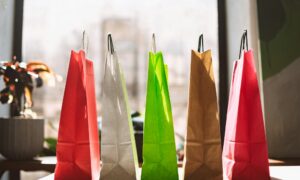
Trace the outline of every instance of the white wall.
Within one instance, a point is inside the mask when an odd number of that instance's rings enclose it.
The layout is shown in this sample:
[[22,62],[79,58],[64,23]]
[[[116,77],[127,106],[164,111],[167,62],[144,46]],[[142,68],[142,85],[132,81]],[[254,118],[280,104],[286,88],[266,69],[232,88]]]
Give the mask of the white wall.
[[227,24],[228,50],[229,70],[230,74],[232,71],[232,67],[233,61],[238,59],[240,44],[241,36],[245,29],[248,29],[248,34],[249,48],[253,50],[256,62],[257,69],[260,65],[258,63],[259,41],[257,13],[257,8],[255,0],[227,0],[226,3]]
[[238,59],[240,46],[241,37],[243,32],[247,29],[248,33],[248,41],[249,49],[253,50],[257,72],[260,87],[262,106],[264,110],[262,82],[261,63],[260,57],[259,36],[258,28],[257,7],[256,0],[226,0],[226,4],[227,36],[228,44],[227,42],[228,58],[228,70],[229,76],[228,80],[229,80],[228,84],[230,84],[233,65],[233,62]]

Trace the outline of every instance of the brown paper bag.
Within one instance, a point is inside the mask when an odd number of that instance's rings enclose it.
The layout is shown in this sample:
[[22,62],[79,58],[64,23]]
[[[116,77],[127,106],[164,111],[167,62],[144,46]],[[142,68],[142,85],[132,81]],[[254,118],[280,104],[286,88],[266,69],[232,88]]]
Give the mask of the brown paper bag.
[[222,179],[221,143],[220,133],[219,118],[216,91],[213,72],[213,68],[211,54],[210,50],[200,53],[192,50],[191,60],[190,83],[189,91],[188,114],[187,131],[185,145],[184,174],[184,179],[192,180],[205,179],[209,180],[218,179]]

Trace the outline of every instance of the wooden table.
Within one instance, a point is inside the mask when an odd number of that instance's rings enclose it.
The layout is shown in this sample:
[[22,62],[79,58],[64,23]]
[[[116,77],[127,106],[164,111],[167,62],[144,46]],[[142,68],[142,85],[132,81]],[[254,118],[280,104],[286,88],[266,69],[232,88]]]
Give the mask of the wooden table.
[[9,172],[9,179],[12,180],[20,180],[20,172],[21,170],[26,171],[45,171],[53,173],[55,169],[56,161],[56,157],[54,156],[52,157],[40,157],[36,158],[33,160],[26,160],[22,161],[12,160],[8,160],[1,158],[0,159],[0,179],[6,170],[7,171]]

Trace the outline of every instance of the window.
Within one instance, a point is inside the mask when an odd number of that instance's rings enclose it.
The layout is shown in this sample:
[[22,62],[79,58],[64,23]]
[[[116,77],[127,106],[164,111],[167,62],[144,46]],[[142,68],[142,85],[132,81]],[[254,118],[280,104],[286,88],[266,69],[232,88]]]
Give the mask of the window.
[[[106,49],[106,36],[108,32],[112,33],[116,50],[121,64],[123,68],[127,85],[131,109],[143,112],[145,104],[148,52],[150,48],[152,32],[156,34],[157,51],[163,51],[165,60],[169,68],[169,87],[172,105],[177,144],[181,144],[185,133],[187,100],[191,49],[196,49],[199,35],[204,32],[204,40],[205,48],[212,48],[216,83],[218,84],[218,39],[217,0],[211,0],[197,1],[199,0],[179,1],[175,2],[171,0],[160,1],[156,0],[146,1],[132,0],[128,1],[116,0],[104,0],[100,1],[94,0],[61,1],[57,0],[40,1],[26,0],[24,9],[23,50],[24,61],[33,60],[40,60],[45,62],[59,74],[63,76],[65,80],[70,56],[70,50],[79,50],[82,46],[82,33],[85,29],[89,37],[88,57],[93,60],[95,69],[98,115],[101,116],[101,82]],[[57,129],[65,84],[64,80],[55,87],[46,87],[39,89],[35,89],[34,98],[34,110],[45,117],[50,125],[46,130],[46,136],[57,136]]]

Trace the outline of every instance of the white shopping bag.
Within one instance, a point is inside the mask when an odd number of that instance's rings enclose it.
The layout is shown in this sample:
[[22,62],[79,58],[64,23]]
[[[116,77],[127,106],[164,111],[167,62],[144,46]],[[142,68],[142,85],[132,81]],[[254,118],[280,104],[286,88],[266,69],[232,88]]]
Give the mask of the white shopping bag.
[[138,166],[136,151],[135,141],[133,133],[133,128],[128,101],[126,87],[122,71],[120,67],[116,53],[114,50],[111,36],[109,33],[108,38],[108,51],[105,64],[105,69],[103,81],[102,102],[103,120],[102,118],[101,147],[101,153],[102,167],[100,175],[100,180],[114,180],[118,179],[127,180],[136,180],[136,170]]

